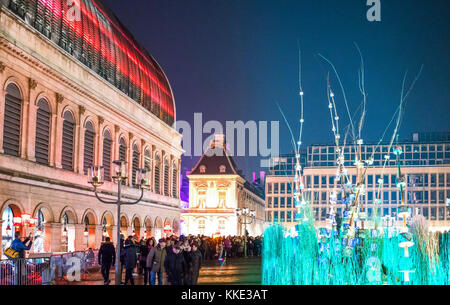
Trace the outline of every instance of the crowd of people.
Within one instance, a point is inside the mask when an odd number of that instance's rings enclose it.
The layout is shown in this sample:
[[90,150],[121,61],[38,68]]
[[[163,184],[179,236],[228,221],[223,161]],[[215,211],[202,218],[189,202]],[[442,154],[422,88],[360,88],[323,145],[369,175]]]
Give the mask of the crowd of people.
[[[262,248],[262,237],[248,237],[246,243],[244,237],[239,236],[217,237],[210,237],[201,235],[173,236],[157,240],[153,237],[138,240],[136,236],[121,239],[121,255],[120,260],[122,268],[125,272],[125,280],[122,285],[134,284],[133,272],[143,276],[144,285],[155,285],[157,280],[159,286],[166,284],[165,275],[169,285],[197,285],[200,270],[203,261],[216,259],[222,261],[232,257],[244,257],[246,252],[247,256],[261,256]],[[108,237],[105,241],[101,246],[98,255],[98,261],[101,266],[101,272],[106,286],[110,283],[109,272],[115,261],[115,248]]]

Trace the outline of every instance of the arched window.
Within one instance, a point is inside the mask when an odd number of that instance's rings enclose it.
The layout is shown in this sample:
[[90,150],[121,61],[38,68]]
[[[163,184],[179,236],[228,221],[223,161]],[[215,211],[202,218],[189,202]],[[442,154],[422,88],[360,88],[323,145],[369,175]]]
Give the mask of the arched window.
[[136,184],[136,172],[139,168],[139,162],[140,154],[137,146],[136,143],[133,147],[132,162],[132,185],[135,186]]
[[35,150],[35,154],[36,162],[40,164],[47,165],[49,164],[49,152],[50,134],[50,130],[51,114],[49,106],[45,99],[40,99],[37,105],[38,106],[36,122],[36,129]]
[[14,84],[9,84],[6,89],[4,116],[3,148],[5,154],[13,156],[19,156],[20,146],[21,119],[22,103],[22,97],[19,88]]
[[103,164],[102,164],[104,168],[104,179],[107,181],[111,181],[111,160],[112,142],[111,135],[109,131],[105,130],[103,137]]
[[145,170],[150,171],[151,169],[151,159],[150,152],[147,148],[144,153],[144,168]]
[[84,147],[84,158],[83,163],[84,173],[87,174],[88,170],[91,165],[94,165],[94,151],[95,141],[95,130],[93,125],[89,120],[86,124],[85,128]]
[[154,179],[155,193],[160,194],[160,168],[161,164],[159,154],[156,154],[155,159],[155,166],[154,175],[155,175]]
[[177,184],[178,180],[178,172],[177,167],[175,162],[173,162],[172,167],[172,197],[174,198],[178,198],[179,195],[178,192]]
[[125,161],[127,160],[126,155],[126,143],[124,139],[125,138],[121,138],[119,142],[119,160],[121,161]]
[[170,196],[169,191],[169,162],[167,158],[164,161],[164,195],[166,196]]
[[70,111],[66,111],[64,114],[63,130],[62,137],[62,168],[66,170],[73,170],[74,148],[74,144],[75,124],[74,117]]

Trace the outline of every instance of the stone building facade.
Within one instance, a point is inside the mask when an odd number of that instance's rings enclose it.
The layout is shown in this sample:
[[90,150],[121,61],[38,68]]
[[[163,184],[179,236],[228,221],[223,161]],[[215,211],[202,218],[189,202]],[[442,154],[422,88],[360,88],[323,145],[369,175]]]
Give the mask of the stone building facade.
[[[171,89],[165,74],[153,58],[143,49],[106,8],[96,1],[81,1],[81,15],[83,24],[88,22],[86,16],[98,18],[98,33],[92,31],[92,41],[109,38],[109,46],[103,40],[99,53],[87,62],[79,61],[85,50],[97,50],[94,41],[91,46],[85,31],[73,41],[83,39],[80,53],[67,51],[66,44],[58,35],[68,32],[54,25],[72,27],[61,15],[65,15],[64,8],[44,7],[41,1],[18,1],[0,0],[0,214],[2,225],[2,250],[11,241],[5,229],[12,224],[12,218],[27,214],[39,220],[34,228],[25,226],[15,227],[24,234],[41,229],[43,242],[42,252],[53,252],[83,250],[89,247],[98,248],[103,238],[108,235],[115,243],[117,223],[121,221],[121,230],[124,235],[163,236],[164,228],[177,235],[181,209],[179,195],[181,156],[181,135],[174,129],[175,105]],[[127,180],[122,188],[122,198],[131,201],[139,198],[140,192],[134,185],[136,168],[146,168],[152,171],[151,189],[145,191],[143,199],[139,204],[122,206],[122,215],[117,219],[116,206],[103,204],[95,197],[92,186],[88,184],[87,169],[92,164],[105,166],[105,183],[100,189],[102,197],[113,200],[117,193],[117,184],[112,181],[114,160],[128,161]],[[44,28],[39,26],[39,16],[27,11],[33,4],[51,13],[52,18],[62,18],[62,23],[50,23],[50,28],[46,32],[47,21],[43,19]],[[109,63],[103,49],[116,50],[116,63]],[[119,65],[119,61],[140,77],[126,76]],[[106,66],[115,71],[115,78],[111,79],[101,69]],[[95,6],[95,15],[88,12],[91,8]],[[20,6],[26,2],[28,6]]]
[[263,233],[264,221],[264,191],[257,189],[241,175],[238,168],[226,149],[224,135],[217,135],[208,151],[204,153],[189,175],[189,207],[182,213],[183,229],[185,234],[200,234],[208,236],[217,235],[225,236],[232,235],[244,235],[245,226],[239,223],[236,213],[236,209],[248,208],[255,211],[256,215],[252,223],[247,225],[248,236],[258,236]]

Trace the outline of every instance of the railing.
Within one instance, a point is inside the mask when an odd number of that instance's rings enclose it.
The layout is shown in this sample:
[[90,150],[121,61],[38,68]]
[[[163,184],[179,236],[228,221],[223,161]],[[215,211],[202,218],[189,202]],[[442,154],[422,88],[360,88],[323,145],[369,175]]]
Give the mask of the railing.
[[27,258],[12,260],[0,260],[0,285],[47,285],[52,281],[51,276],[50,257],[41,258]]
[[10,259],[0,260],[0,285],[48,285],[54,283],[55,279],[62,279],[67,275],[68,271],[73,270],[74,265],[70,259],[74,257],[78,258],[77,266],[79,262],[79,271],[81,275],[88,273],[91,268],[98,267],[98,250],[91,253],[80,251],[75,252],[55,254],[32,254],[27,258],[16,259],[14,260]]

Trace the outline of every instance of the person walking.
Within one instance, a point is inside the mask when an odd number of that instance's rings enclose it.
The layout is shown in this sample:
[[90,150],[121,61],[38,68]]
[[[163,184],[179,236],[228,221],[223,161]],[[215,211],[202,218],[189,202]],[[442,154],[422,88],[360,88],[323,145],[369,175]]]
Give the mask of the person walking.
[[109,285],[110,281],[109,279],[110,269],[112,265],[114,265],[116,256],[115,249],[114,245],[110,242],[110,237],[106,237],[104,242],[101,246],[98,253],[98,262],[101,266],[101,273],[104,279],[104,283],[105,285]]
[[192,243],[191,247],[191,251],[189,252],[190,260],[190,270],[191,276],[190,274],[191,285],[197,285],[200,270],[202,261],[202,255],[200,251],[198,249],[198,244],[196,243]]
[[146,264],[147,268],[150,273],[150,285],[155,285],[156,280],[156,276],[158,276],[158,285],[163,285],[163,281],[164,267],[166,256],[166,243],[165,239],[161,238],[158,243],[156,247],[151,248],[147,257]]
[[184,256],[181,252],[180,246],[181,245],[177,244],[172,247],[172,253],[168,252],[164,263],[166,272],[168,276],[168,280],[171,285],[181,285],[183,277],[183,271],[186,269],[185,264]]
[[131,285],[134,285],[133,272],[133,271],[136,267],[137,263],[137,248],[135,244],[132,236],[129,236],[125,242],[124,247],[124,263],[126,272],[125,277],[125,281],[124,285],[127,285],[129,280]]

